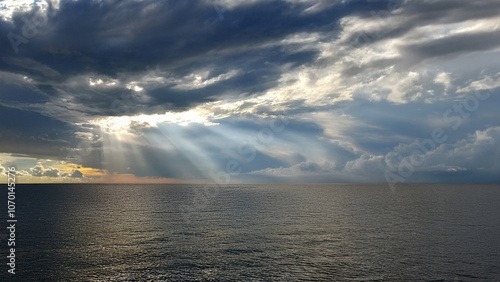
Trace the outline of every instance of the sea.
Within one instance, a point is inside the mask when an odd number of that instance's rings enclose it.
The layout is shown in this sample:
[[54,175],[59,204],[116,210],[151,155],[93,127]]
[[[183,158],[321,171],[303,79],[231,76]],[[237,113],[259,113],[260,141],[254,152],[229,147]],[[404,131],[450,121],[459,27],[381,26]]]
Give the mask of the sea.
[[304,184],[226,185],[104,185],[88,184],[30,185],[17,185],[15,204],[15,274],[10,274],[8,240],[11,236],[7,221],[7,185],[2,193],[4,198],[0,252],[3,261],[0,274],[0,281],[500,281],[500,185],[458,184],[409,184],[392,187],[382,184]]

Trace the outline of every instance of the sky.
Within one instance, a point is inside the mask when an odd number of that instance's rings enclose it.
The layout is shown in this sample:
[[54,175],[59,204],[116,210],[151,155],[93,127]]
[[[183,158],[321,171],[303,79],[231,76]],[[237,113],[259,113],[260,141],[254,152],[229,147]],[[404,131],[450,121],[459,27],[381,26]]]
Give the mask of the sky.
[[7,181],[8,168],[16,167],[16,183],[287,183],[356,183],[473,182],[498,183],[500,179],[500,55],[500,3],[496,0],[464,1],[460,0],[422,1],[249,0],[153,1],[144,0],[30,1],[0,0],[0,180]]

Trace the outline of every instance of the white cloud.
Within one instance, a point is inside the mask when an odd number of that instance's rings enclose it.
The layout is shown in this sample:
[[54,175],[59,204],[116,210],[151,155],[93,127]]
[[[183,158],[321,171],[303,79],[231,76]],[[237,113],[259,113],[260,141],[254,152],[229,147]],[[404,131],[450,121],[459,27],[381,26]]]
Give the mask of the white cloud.
[[171,123],[178,124],[182,126],[185,126],[191,123],[198,123],[207,126],[218,125],[212,121],[215,113],[201,109],[194,109],[183,112],[167,112],[164,114],[153,114],[149,115],[145,114],[133,116],[124,116],[100,118],[88,121],[88,123],[98,126],[103,132],[111,134],[130,134],[132,128],[140,125],[140,127],[156,127],[160,124],[165,123]]
[[184,90],[201,89],[216,83],[227,80],[236,76],[241,72],[237,70],[232,70],[214,77],[209,77],[210,73],[209,71],[206,71],[195,73],[190,74],[179,79],[174,79],[172,82],[175,84],[174,89]]
[[285,168],[270,168],[250,173],[278,177],[291,178],[309,176],[322,176],[340,180],[347,179],[364,182],[376,182],[385,180],[384,175],[385,171],[398,171],[398,166],[412,154],[422,154],[421,158],[415,157],[411,162],[414,172],[431,173],[440,172],[449,174],[465,172],[471,170],[496,171],[500,170],[499,158],[500,160],[500,127],[493,127],[483,130],[478,130],[467,138],[452,144],[438,144],[421,146],[421,140],[406,144],[401,144],[385,155],[362,154],[357,158],[347,162],[343,167],[337,165],[332,161],[319,162],[312,160],[304,162]]
[[[43,11],[48,5],[47,1],[20,0],[4,0],[0,2],[0,16],[5,20],[11,20],[14,12],[18,11],[25,12],[30,10],[34,7],[40,7]],[[53,0],[51,1],[56,9],[59,7],[59,1],[57,0],[55,1]]]
[[468,92],[494,89],[500,87],[500,73],[496,73],[498,74],[492,76],[490,75],[486,75],[481,79],[470,82],[468,86],[464,87],[456,91],[460,93],[464,92]]
[[500,127],[492,127],[485,130],[478,130],[468,138],[459,141],[455,144],[451,145],[441,145],[434,150],[426,154],[426,159],[425,166],[431,167],[438,165],[447,165],[451,167],[458,166],[470,169],[485,169],[489,170],[494,169],[498,170],[500,166],[497,161],[500,159]]
[[383,156],[378,156],[367,154],[363,154],[357,159],[347,162],[343,170],[345,172],[349,174],[356,175],[370,175],[374,173],[378,173],[384,169],[384,160]]
[[35,167],[31,168],[30,169],[31,175],[37,177],[50,177],[54,178],[63,177],[67,177],[68,175],[67,173],[59,170],[59,169],[52,167],[45,168],[41,163],[38,163]]
[[441,84],[445,87],[445,91],[449,89],[452,85],[451,83],[451,79],[449,75],[449,73],[443,72],[438,74],[437,74],[434,80],[435,83]]
[[119,80],[105,77],[101,78],[92,78],[92,77],[88,79],[88,81],[90,86],[110,87],[114,87],[119,86],[120,83]]
[[500,157],[500,127],[491,127],[484,130],[477,130],[467,138],[459,141],[453,144],[438,144],[430,139],[422,140],[418,140],[409,144],[401,144],[395,147],[393,151],[384,156],[384,160],[387,165],[389,170],[396,171],[403,158],[407,158],[416,154],[411,161],[416,171],[462,171],[474,169],[495,170],[500,169],[500,166],[497,161]]
[[31,175],[31,173],[25,170],[18,170],[20,171],[16,171],[16,175],[19,176],[27,176]]

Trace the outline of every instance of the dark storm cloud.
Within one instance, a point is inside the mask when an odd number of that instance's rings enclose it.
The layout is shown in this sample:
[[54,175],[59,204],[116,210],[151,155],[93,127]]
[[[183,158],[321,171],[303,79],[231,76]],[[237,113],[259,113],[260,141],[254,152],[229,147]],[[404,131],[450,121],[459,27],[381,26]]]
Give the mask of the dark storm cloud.
[[[229,90],[240,93],[259,93],[274,86],[281,73],[281,65],[288,63],[297,66],[314,61],[316,54],[311,51],[290,52],[277,43],[286,36],[300,32],[323,32],[335,34],[338,18],[353,10],[329,4],[314,13],[304,13],[308,5],[281,1],[259,2],[252,5],[237,6],[225,13],[223,22],[219,19],[211,1],[61,1],[59,8],[48,7],[46,23],[34,26],[30,19],[38,17],[42,12],[35,9],[29,12],[13,14],[13,22],[1,20],[0,33],[22,35],[27,25],[35,31],[33,38],[17,46],[20,52],[16,55],[8,39],[0,43],[2,55],[0,70],[29,77],[31,88],[46,97],[34,99],[26,98],[24,108],[46,98],[49,102],[30,109],[44,108],[42,113],[66,121],[73,121],[85,116],[103,116],[160,113],[170,110],[182,110],[208,101],[212,101]],[[233,68],[244,70],[235,77],[201,89],[185,90],[174,89],[176,84],[150,85],[141,93],[146,99],[137,99],[132,90],[126,89],[124,84],[142,78],[154,65],[178,78],[197,71],[201,68],[210,71],[208,79]],[[98,89],[90,87],[87,80],[93,78],[118,79],[121,85]],[[359,12],[382,6],[357,2],[351,5]],[[71,116],[57,115],[61,111],[73,111],[80,114],[73,120]]]
[[[230,89],[241,93],[263,91],[271,87],[280,74],[279,67],[289,62],[299,65],[314,60],[315,56],[313,52],[299,52],[291,55],[273,44],[291,34],[299,32],[333,31],[342,10],[332,7],[314,14],[302,14],[307,6],[278,1],[257,3],[253,5],[238,6],[224,15],[224,21],[219,20],[211,2],[196,1],[61,1],[59,9],[49,11],[46,25],[39,27],[35,36],[28,43],[19,45],[19,55],[15,54],[8,41],[2,41],[0,49],[4,55],[0,69],[27,76],[34,80],[33,84],[59,107],[68,108],[57,100],[70,97],[76,105],[86,105],[81,110],[89,115],[123,115],[141,113],[152,113],[185,108],[211,100]],[[233,68],[248,70],[231,80],[222,82],[205,89],[180,92],[172,89],[172,85],[146,89],[143,95],[153,97],[147,101],[137,101],[123,98],[133,95],[122,85],[108,89],[91,89],[88,84],[71,84],[68,80],[80,75],[87,77],[108,77],[126,83],[155,65],[170,73],[181,77],[202,68],[210,69],[210,78],[226,70]],[[10,32],[21,35],[27,18],[34,17],[36,10],[23,14],[14,14],[13,23],[1,22],[1,33],[6,34]],[[112,103],[135,105],[124,111],[120,106],[110,111]]]

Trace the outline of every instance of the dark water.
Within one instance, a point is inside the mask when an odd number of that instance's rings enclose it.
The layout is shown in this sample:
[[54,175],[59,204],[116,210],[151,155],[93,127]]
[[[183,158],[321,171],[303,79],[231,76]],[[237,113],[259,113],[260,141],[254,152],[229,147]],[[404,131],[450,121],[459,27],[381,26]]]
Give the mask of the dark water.
[[7,224],[4,217],[2,231],[3,267],[0,276],[2,281],[63,281],[212,280],[279,280],[284,281],[307,280],[351,281],[386,280],[500,281],[500,185],[404,185],[393,191],[384,185],[268,185],[228,186],[220,189],[217,195],[195,193],[203,186],[172,185],[27,185],[17,188],[17,227],[16,276],[7,274],[5,232]]

